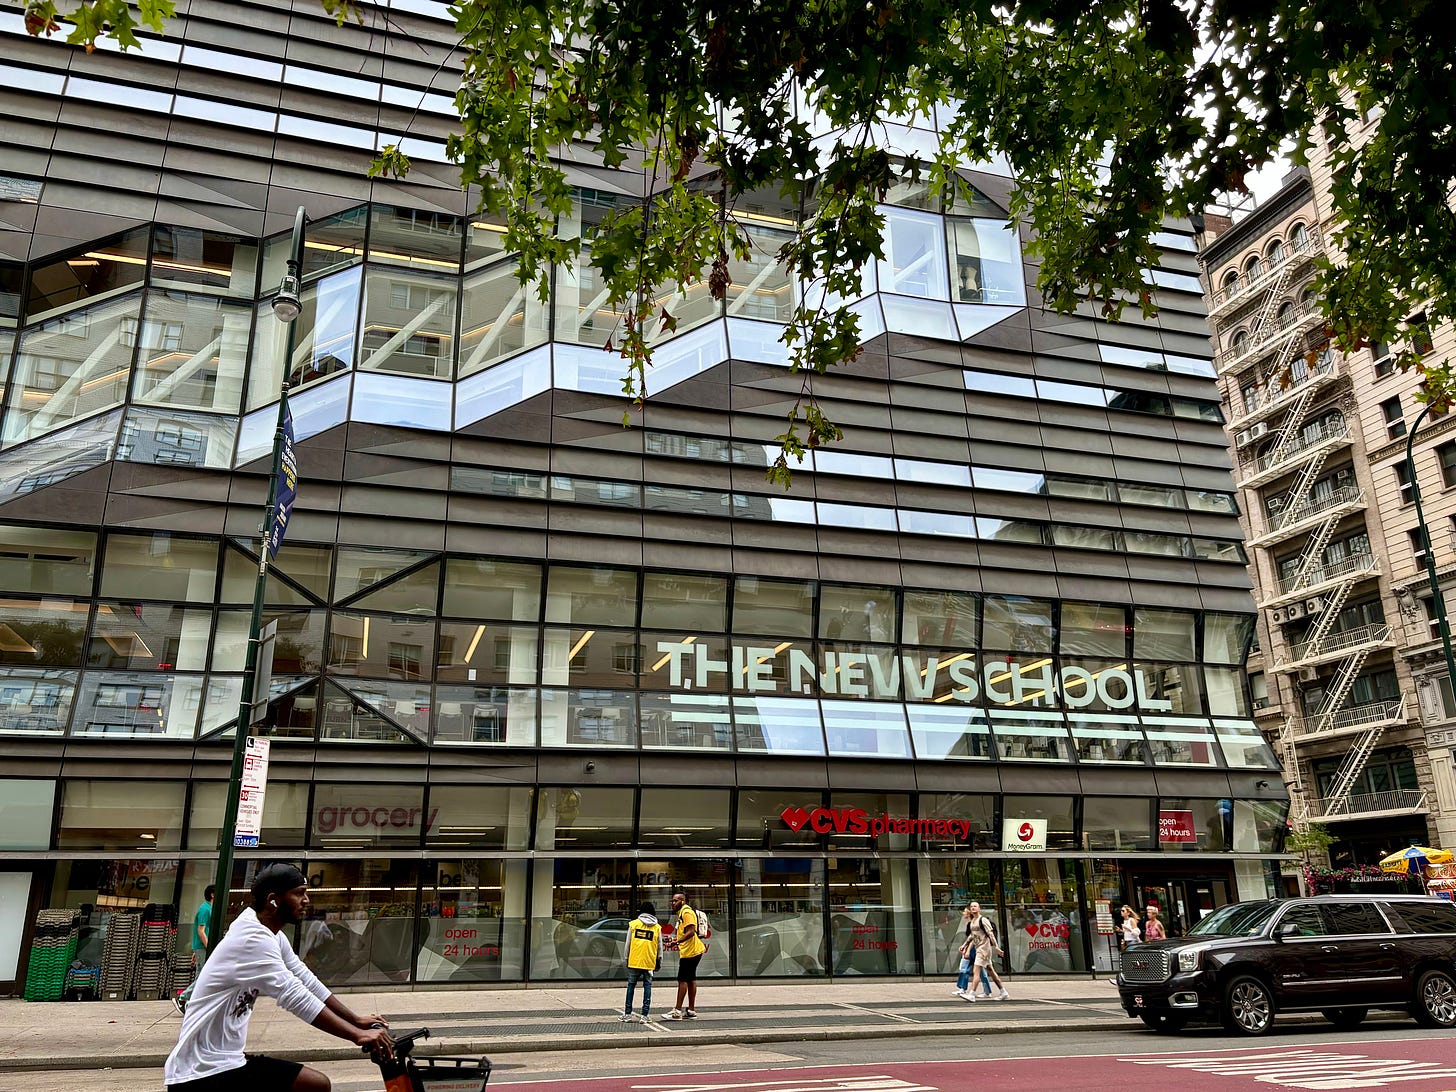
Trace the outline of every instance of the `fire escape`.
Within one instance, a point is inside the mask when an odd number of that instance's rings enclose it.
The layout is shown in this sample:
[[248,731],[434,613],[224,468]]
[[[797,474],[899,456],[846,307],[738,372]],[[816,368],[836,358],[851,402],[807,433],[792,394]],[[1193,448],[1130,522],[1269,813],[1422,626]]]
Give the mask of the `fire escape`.
[[[1223,355],[1218,371],[1231,379],[1229,427],[1240,455],[1235,480],[1240,489],[1261,491],[1278,484],[1286,500],[1282,508],[1260,520],[1266,505],[1250,505],[1251,538],[1246,545],[1267,555],[1265,571],[1280,574],[1275,551],[1302,538],[1297,561],[1262,590],[1261,608],[1284,638],[1265,650],[1268,674],[1296,675],[1298,683],[1325,682],[1324,699],[1313,717],[1285,716],[1277,742],[1291,792],[1291,819],[1298,824],[1348,811],[1351,791],[1385,728],[1404,720],[1404,702],[1350,703],[1352,691],[1369,654],[1393,642],[1389,624],[1340,628],[1341,613],[1355,586],[1379,575],[1379,560],[1369,553],[1354,553],[1328,562],[1325,554],[1342,520],[1367,506],[1361,490],[1353,484],[1331,487],[1320,475],[1330,457],[1353,442],[1344,416],[1329,416],[1329,396],[1347,384],[1339,357],[1330,350],[1316,306],[1289,302],[1286,294],[1314,258],[1319,246],[1313,235],[1293,245],[1260,272],[1215,295],[1211,318],[1224,328],[1255,314],[1248,336]],[[1324,802],[1314,805],[1302,782],[1301,746],[1336,741],[1350,744]],[[1287,626],[1305,622],[1309,628],[1296,640],[1289,640]]]

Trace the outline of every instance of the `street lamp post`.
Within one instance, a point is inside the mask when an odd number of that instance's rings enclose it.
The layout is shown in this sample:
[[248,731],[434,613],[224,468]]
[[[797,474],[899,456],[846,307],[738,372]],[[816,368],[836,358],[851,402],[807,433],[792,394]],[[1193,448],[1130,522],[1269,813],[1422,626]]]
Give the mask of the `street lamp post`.
[[234,843],[248,735],[253,718],[262,621],[271,551],[270,544],[278,500],[279,477],[285,442],[285,423],[288,418],[288,392],[294,342],[294,322],[302,311],[300,296],[306,211],[301,205],[296,212],[287,267],[272,305],[274,316],[287,327],[277,423],[275,428],[267,502],[259,540],[259,565],[255,586],[230,775],[223,819],[219,834],[216,888],[220,895],[207,938],[210,951],[226,931],[228,901],[231,888]]
[[1451,635],[1444,602],[1438,578],[1433,548],[1423,511],[1421,492],[1413,456],[1413,443],[1420,425],[1431,413],[1434,404],[1428,402],[1408,431],[1405,455],[1405,467],[1414,502],[1427,573],[1432,595],[1432,609],[1442,643],[1447,667],[1449,684],[1456,696],[1456,658],[1453,654]]

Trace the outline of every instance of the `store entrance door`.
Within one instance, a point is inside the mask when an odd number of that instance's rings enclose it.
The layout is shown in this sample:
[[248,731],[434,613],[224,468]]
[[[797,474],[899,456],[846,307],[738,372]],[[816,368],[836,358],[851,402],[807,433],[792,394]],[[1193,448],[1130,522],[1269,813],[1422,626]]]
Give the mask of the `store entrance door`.
[[27,871],[0,871],[0,996],[22,993],[24,969],[22,957],[35,911],[33,894],[35,886],[33,872]]
[[1148,905],[1157,905],[1169,936],[1180,936],[1213,910],[1232,901],[1230,877],[1224,876],[1194,875],[1184,876],[1149,873],[1139,873],[1133,875],[1133,889],[1140,918],[1145,918]]

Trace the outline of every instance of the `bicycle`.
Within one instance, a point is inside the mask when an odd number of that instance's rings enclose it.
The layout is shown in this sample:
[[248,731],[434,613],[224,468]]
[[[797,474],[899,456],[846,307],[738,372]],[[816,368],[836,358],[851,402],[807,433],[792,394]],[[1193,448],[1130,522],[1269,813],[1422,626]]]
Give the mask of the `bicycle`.
[[488,1057],[473,1058],[450,1056],[412,1057],[412,1051],[417,1042],[431,1037],[428,1027],[392,1035],[394,1047],[393,1056],[387,1059],[369,1051],[384,1077],[384,1092],[484,1092],[492,1067]]

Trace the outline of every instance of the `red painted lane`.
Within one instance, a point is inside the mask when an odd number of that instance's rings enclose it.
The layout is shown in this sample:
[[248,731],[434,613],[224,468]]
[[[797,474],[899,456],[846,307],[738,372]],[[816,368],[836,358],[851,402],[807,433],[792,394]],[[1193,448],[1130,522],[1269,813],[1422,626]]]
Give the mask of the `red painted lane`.
[[1193,1085],[1201,1092],[1268,1092],[1272,1089],[1344,1090],[1390,1088],[1413,1092],[1456,1092],[1456,1038],[1413,1039],[1382,1043],[1337,1043],[1289,1038],[1277,1045],[1215,1050],[1174,1050],[1120,1055],[919,1062],[752,1070],[717,1074],[693,1073],[551,1081],[552,1092],[971,1092],[983,1089],[1054,1090],[1058,1092],[1133,1092]]

